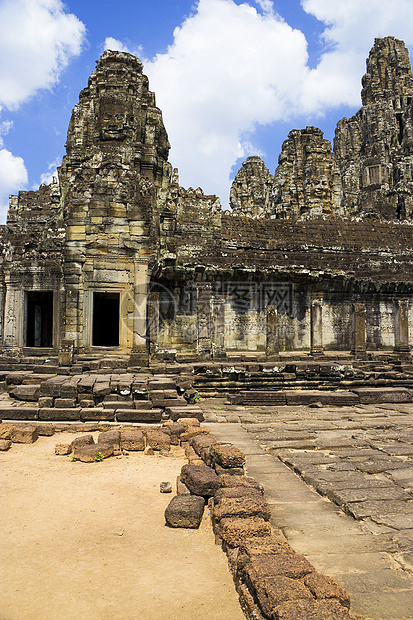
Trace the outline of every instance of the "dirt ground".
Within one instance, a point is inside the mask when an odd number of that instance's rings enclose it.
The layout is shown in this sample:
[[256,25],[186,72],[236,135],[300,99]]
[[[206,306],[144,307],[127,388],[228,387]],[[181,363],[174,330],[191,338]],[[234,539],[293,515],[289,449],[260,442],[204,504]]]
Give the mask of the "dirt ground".
[[199,530],[172,529],[165,526],[164,511],[173,495],[159,492],[160,481],[171,481],[175,490],[175,479],[185,461],[181,449],[176,447],[171,457],[130,452],[129,456],[113,457],[98,463],[71,462],[69,456],[55,456],[54,444],[72,441],[74,434],[60,433],[52,437],[41,437],[33,445],[14,444],[8,452],[0,453],[0,512],[2,527],[0,550],[0,620],[65,620],[74,618],[92,620],[139,620],[143,619],[180,620],[244,620],[224,553],[215,543],[207,508]]

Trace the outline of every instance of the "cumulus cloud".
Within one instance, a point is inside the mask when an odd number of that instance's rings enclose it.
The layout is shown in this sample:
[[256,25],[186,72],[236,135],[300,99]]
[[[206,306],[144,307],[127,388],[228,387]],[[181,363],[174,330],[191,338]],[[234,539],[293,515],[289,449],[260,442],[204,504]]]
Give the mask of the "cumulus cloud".
[[195,13],[188,17],[174,33],[174,41],[165,54],[159,54],[150,62],[145,63],[145,72],[149,75],[151,88],[156,94],[158,104],[162,110],[172,146],[171,162],[179,167],[182,185],[202,186],[204,190],[218,193],[226,204],[228,200],[228,181],[231,168],[241,152],[248,154],[254,151],[251,143],[251,133],[257,123],[264,124],[291,115],[291,102],[299,97],[301,84],[307,72],[307,44],[303,33],[292,28],[272,11],[273,5],[266,0],[258,2],[261,12],[248,3],[238,5],[231,0],[200,0]]
[[[67,13],[61,0],[0,0],[0,57],[4,60],[0,64],[0,110],[15,109],[41,89],[52,88],[57,82],[63,69],[67,66],[72,57],[80,53],[85,36],[85,26],[75,15]],[[3,138],[11,128],[12,124],[8,121],[3,121],[0,126],[0,207],[3,220],[8,206],[8,195],[24,188],[28,182],[28,175],[23,159],[12,154],[6,147]]]
[[360,79],[365,71],[365,59],[376,38],[391,35],[404,40],[407,46],[413,46],[413,33],[411,27],[413,19],[413,5],[411,0],[393,0],[392,4],[385,0],[348,0],[339,3],[328,0],[301,0],[303,9],[326,25],[322,36],[324,47],[318,66],[309,73],[302,87],[301,106],[304,111],[322,111],[327,108],[344,104],[355,106],[360,104]]
[[21,157],[16,157],[4,147],[4,137],[12,128],[14,124],[10,121],[3,121],[0,125],[0,217],[1,221],[5,221],[8,205],[8,196],[23,186],[27,184],[28,178],[27,170]]
[[85,26],[75,15],[66,13],[61,0],[3,0],[0,4],[0,56],[8,61],[0,63],[0,105],[10,108],[16,107],[40,89],[52,87],[57,81],[61,72],[65,68],[72,57],[80,53],[85,34]]
[[102,47],[102,52],[106,50],[121,51],[129,53],[139,57],[142,59],[143,51],[142,46],[132,46],[112,37],[107,37]]

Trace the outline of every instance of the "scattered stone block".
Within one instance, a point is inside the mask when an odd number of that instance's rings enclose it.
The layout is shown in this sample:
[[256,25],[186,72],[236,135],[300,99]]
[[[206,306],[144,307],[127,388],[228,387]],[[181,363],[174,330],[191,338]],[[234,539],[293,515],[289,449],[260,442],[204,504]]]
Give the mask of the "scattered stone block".
[[209,497],[213,496],[215,492],[221,485],[220,479],[214,471],[205,465],[187,464],[182,467],[181,472],[181,481],[187,486],[191,493],[198,496]]
[[111,431],[106,431],[100,432],[97,439],[97,443],[100,444],[104,443],[105,444],[109,444],[119,449],[120,445],[120,430],[113,430]]
[[163,450],[170,451],[170,437],[168,434],[156,429],[149,429],[145,431],[147,444],[154,450],[157,451]]
[[55,445],[55,454],[58,455],[68,455],[72,453],[72,448],[71,444],[64,444],[60,443]]
[[143,451],[145,448],[145,444],[143,432],[139,430],[135,429],[124,429],[126,430],[121,430],[120,435],[121,449],[129,451]]
[[172,493],[172,486],[171,482],[161,482],[160,485],[160,492],[163,493]]
[[363,620],[361,617],[352,615],[350,616],[348,610],[343,607],[336,601],[315,601],[298,599],[284,602],[278,605],[276,609],[276,615],[273,617],[279,620],[348,620],[358,617]]
[[247,494],[239,497],[214,497],[213,506],[213,518],[217,521],[229,517],[237,517],[248,518],[257,516],[262,518],[267,522],[271,516],[271,510],[266,500],[261,496],[251,494]]
[[271,528],[268,522],[259,517],[253,517],[251,518],[225,518],[221,519],[216,530],[216,532],[223,541],[231,547],[238,547],[249,538],[259,538],[271,536]]
[[12,444],[12,441],[9,439],[0,439],[0,451],[5,451],[9,450]]
[[309,588],[313,595],[317,599],[336,599],[343,606],[350,609],[350,597],[346,590],[342,587],[333,579],[327,576],[314,572],[307,575],[304,580],[305,585]]
[[40,384],[35,385],[20,385],[16,386],[9,392],[11,396],[18,400],[33,402],[37,402],[40,394]]
[[38,432],[36,427],[31,425],[17,425],[13,427],[11,435],[11,441],[14,443],[34,443],[38,438]]
[[38,423],[35,425],[38,431],[39,436],[53,436],[55,433],[55,428],[53,424],[47,423],[44,424]]
[[243,467],[238,467],[226,468],[222,467],[216,463],[215,462],[214,466],[216,473],[219,475],[227,474],[241,476],[245,475],[245,471],[244,471]]
[[3,423],[0,426],[0,439],[4,439],[8,440],[11,439],[12,433],[14,427],[15,426]]
[[72,451],[74,459],[84,462],[95,462],[97,457],[101,454],[103,458],[107,458],[113,455],[114,449],[112,445],[106,444],[93,444],[95,445],[74,446]]
[[184,431],[186,432],[182,433],[180,437],[181,441],[188,441],[188,442],[194,437],[200,435],[206,435],[211,434],[209,430],[205,428],[194,426],[190,426]]
[[165,520],[168,525],[175,528],[189,528],[194,529],[198,528],[201,522],[203,514],[205,503],[202,497],[191,495],[180,495],[173,498],[165,510]]
[[242,451],[235,446],[231,444],[215,444],[210,447],[210,452],[214,461],[219,465],[224,468],[236,468],[240,467],[242,468],[245,463],[245,456]]
[[209,448],[214,445],[217,441],[210,435],[206,435],[202,434],[194,437],[190,439],[190,444],[198,455],[201,456],[202,451],[206,448],[209,453]]
[[188,488],[181,480],[180,476],[177,476],[176,484],[177,490],[177,495],[189,495],[191,494]]
[[258,490],[262,494],[264,494],[264,487],[253,478],[246,476],[233,476],[229,474],[224,474],[220,476],[220,478],[222,487],[252,487]]
[[92,435],[88,434],[89,435],[84,435],[80,437],[78,437],[73,440],[70,445],[71,445],[72,450],[76,447],[82,447],[88,445],[93,445],[94,443],[94,439]]

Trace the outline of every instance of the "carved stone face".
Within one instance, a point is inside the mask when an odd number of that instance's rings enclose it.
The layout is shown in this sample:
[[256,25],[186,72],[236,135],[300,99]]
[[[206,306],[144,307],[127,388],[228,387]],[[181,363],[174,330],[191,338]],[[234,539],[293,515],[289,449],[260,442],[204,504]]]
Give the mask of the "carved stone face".
[[127,130],[129,127],[132,115],[128,113],[127,107],[121,100],[115,101],[102,101],[100,105],[98,124],[100,139],[104,141],[111,140],[124,140],[127,134]]

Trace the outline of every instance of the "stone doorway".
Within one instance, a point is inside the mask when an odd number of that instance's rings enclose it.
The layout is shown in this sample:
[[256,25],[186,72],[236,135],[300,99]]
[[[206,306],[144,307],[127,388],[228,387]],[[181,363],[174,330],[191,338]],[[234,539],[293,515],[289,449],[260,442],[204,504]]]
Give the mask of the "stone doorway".
[[119,293],[115,293],[93,292],[93,318],[92,341],[92,346],[111,347],[119,346],[119,312],[120,298]]
[[32,291],[27,291],[27,312],[26,335],[26,347],[32,347],[51,348],[53,345],[53,291],[44,292]]

